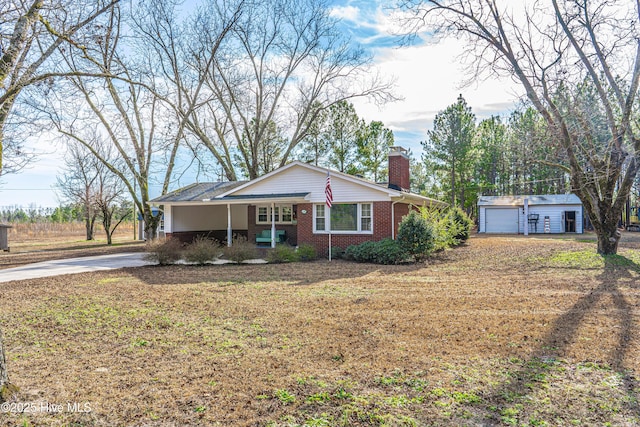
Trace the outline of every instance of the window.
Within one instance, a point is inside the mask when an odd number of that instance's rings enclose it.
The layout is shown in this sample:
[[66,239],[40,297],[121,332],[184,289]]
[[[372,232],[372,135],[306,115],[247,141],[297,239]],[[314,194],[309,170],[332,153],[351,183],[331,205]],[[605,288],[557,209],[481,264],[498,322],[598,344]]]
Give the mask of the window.
[[[284,223],[288,223],[292,222],[292,213],[293,211],[291,206],[281,206],[282,216],[282,222]],[[276,216],[278,212],[276,210]]]
[[360,231],[372,231],[372,223],[371,204],[363,204],[361,205]]
[[330,228],[332,232],[343,233],[372,233],[372,203],[362,203],[358,204],[354,203],[352,204],[334,204],[330,210],[330,218],[327,218],[326,209],[324,204],[315,205],[314,215],[314,231],[319,232],[324,232]]
[[268,212],[269,211],[268,207],[264,206],[265,207],[258,207],[258,215],[257,222],[260,223],[268,222],[269,221],[269,217]]
[[316,205],[315,208],[315,215],[316,213],[315,220],[315,230],[318,231],[324,231],[325,229],[325,205]]
[[331,231],[358,231],[357,220],[358,204],[335,204],[330,208],[331,224]]
[[[275,205],[275,223],[292,223],[293,219],[293,210],[292,205]],[[256,224],[271,224],[271,215],[272,211],[270,206],[258,206],[256,212]]]

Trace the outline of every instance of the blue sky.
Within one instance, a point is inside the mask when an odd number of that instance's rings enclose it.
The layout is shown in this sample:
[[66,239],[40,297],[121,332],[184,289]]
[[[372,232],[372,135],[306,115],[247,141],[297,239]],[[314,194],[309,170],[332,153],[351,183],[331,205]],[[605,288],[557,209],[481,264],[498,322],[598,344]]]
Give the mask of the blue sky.
[[[354,42],[373,53],[375,66],[384,74],[396,80],[396,93],[402,100],[382,106],[360,99],[354,101],[358,114],[367,121],[378,120],[393,130],[397,144],[411,149],[418,157],[422,150],[420,142],[424,140],[436,114],[454,102],[459,94],[463,94],[479,120],[495,114],[507,114],[513,109],[518,98],[518,86],[507,80],[489,80],[461,88],[464,77],[464,65],[459,63],[457,56],[463,50],[462,42],[455,40],[447,40],[435,43],[425,41],[408,47],[398,48],[397,38],[392,35],[394,24],[386,7],[389,2],[366,0],[335,0],[331,14],[341,19],[344,31],[349,32]],[[30,168],[17,175],[10,175],[0,179],[0,208],[12,205],[53,207],[59,204],[54,187],[61,162],[54,148],[47,144],[47,148],[35,147],[39,152],[46,151]],[[179,183],[184,186],[187,176]]]

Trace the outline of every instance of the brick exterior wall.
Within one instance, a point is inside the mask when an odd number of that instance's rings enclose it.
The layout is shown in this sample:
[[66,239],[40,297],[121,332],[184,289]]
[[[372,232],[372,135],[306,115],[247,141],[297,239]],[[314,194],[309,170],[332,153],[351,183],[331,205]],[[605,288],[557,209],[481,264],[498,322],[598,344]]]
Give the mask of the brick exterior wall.
[[[227,236],[227,230],[205,230],[201,231],[192,231],[180,232],[166,233],[165,236],[167,238],[174,238],[178,240],[183,243],[192,243],[196,237],[201,236],[211,239],[215,239],[222,244],[226,244]],[[247,230],[232,230],[232,235],[239,235],[247,237]]]
[[[264,230],[271,230],[271,224],[256,224],[256,205],[248,205],[248,229],[247,231],[248,241],[255,242],[256,236]],[[298,246],[297,225],[289,224],[280,224],[276,223],[276,230],[285,230],[285,235],[286,243],[293,246]],[[293,205],[294,220],[300,214],[297,205]]]
[[[368,241],[378,241],[391,236],[391,210],[392,202],[373,202],[373,234],[331,234],[332,246],[337,246],[344,249],[351,245],[359,244]],[[319,256],[324,257],[328,257],[328,234],[313,234],[313,204],[298,204],[298,245],[305,244],[310,244],[315,247]],[[406,204],[398,203],[394,205],[395,225],[395,230],[396,236],[398,226],[403,216],[407,214],[410,207]],[[301,210],[307,210],[306,214],[301,214]]]
[[396,203],[394,206],[394,216],[395,220],[394,231],[394,235],[397,239],[399,225],[403,217],[409,213],[409,205],[404,203]]
[[408,155],[406,154],[406,150],[400,151],[404,149],[400,149],[389,152],[388,163],[389,186],[392,188],[398,187],[401,189],[409,190],[410,186],[410,164]]

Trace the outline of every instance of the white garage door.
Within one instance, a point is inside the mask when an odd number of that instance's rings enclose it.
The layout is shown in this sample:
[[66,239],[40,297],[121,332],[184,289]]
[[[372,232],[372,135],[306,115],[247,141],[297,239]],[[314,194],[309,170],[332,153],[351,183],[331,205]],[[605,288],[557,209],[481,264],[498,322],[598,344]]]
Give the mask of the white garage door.
[[518,208],[487,208],[485,212],[485,231],[488,233],[509,233],[518,234]]

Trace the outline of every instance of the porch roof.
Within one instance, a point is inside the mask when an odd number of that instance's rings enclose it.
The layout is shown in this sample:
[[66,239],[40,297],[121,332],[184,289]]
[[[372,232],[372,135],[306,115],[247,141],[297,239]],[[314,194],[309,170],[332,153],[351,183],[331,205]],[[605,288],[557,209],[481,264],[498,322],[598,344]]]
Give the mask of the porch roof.
[[209,199],[213,199],[220,195],[246,183],[246,181],[230,181],[228,182],[215,182],[195,183],[185,187],[181,188],[162,196],[157,197],[149,202],[151,204],[167,204],[183,202],[200,202]]
[[311,193],[305,192],[303,193],[291,193],[269,194],[241,195],[229,195],[216,199],[219,200],[241,200],[248,199],[246,200],[267,199],[303,199]]
[[[265,194],[241,195],[233,195],[219,196],[230,187],[207,190],[207,184],[196,184],[201,188],[186,187],[173,193],[151,200],[149,203],[153,205],[158,205],[162,204],[169,205],[195,204],[204,205],[217,205],[232,204],[255,203],[258,201],[279,203],[282,202],[303,202],[307,200],[308,192]],[[218,183],[206,183],[209,184],[220,184]]]

